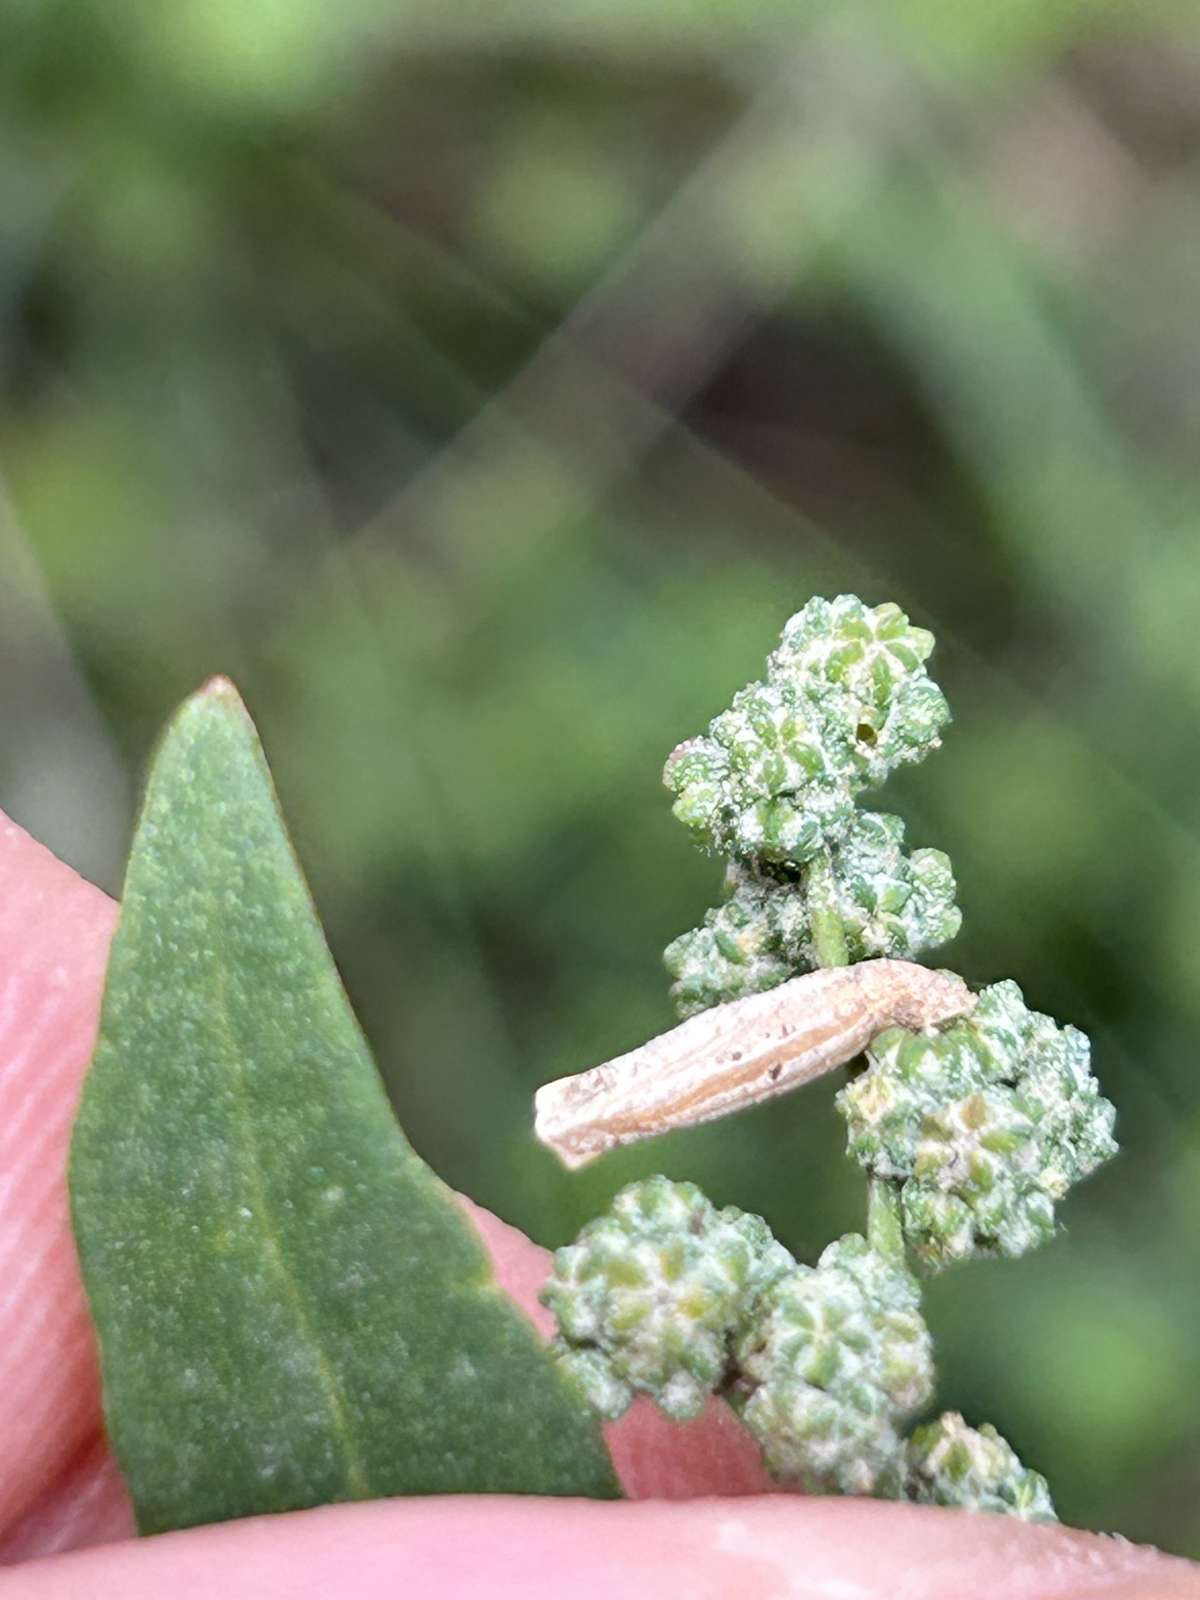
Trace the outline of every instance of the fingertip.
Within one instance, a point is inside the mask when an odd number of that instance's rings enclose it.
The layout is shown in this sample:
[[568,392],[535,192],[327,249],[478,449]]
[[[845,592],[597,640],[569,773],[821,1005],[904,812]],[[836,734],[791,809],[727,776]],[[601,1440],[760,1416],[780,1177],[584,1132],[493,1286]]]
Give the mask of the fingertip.
[[82,1077],[94,1046],[108,947],[117,913],[115,904],[0,813],[0,1168],[5,1180],[4,1210],[0,1218],[0,1379],[5,1399],[0,1415],[0,1458],[21,1468],[0,1474],[0,1534],[38,1497],[98,1428],[99,1404],[94,1352],[69,1227],[65,1173],[70,1127]]
[[127,1600],[170,1594],[173,1600],[203,1600],[220,1593],[253,1594],[257,1599],[392,1600],[397,1593],[470,1600],[483,1593],[523,1600],[611,1600],[614,1595],[687,1595],[690,1600],[830,1600],[965,1600],[998,1594],[1009,1600],[1200,1600],[1200,1568],[1120,1541],[993,1516],[847,1500],[818,1501],[786,1496],[624,1503],[462,1496],[349,1505],[203,1528],[32,1563],[8,1580],[19,1600],[76,1600],[80,1594],[120,1594]]
[[97,1434],[63,1473],[52,1482],[40,1499],[28,1507],[0,1540],[0,1568],[54,1554],[132,1538],[135,1532],[133,1513],[121,1475],[102,1435]]

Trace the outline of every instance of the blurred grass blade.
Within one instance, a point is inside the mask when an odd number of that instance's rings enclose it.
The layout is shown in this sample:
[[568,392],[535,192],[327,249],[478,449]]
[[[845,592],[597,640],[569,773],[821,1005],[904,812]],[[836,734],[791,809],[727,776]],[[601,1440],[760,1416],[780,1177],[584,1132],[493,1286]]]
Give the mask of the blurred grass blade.
[[182,707],[157,754],[129,866],[121,923],[113,946],[99,1038],[75,1129],[70,1170],[74,1225],[100,1345],[108,1428],[145,1532],[349,1499],[422,1493],[496,1491],[607,1496],[618,1490],[597,1428],[518,1312],[497,1289],[481,1246],[451,1195],[401,1135],[334,967],[280,817],[261,747],[236,690],[217,679]]

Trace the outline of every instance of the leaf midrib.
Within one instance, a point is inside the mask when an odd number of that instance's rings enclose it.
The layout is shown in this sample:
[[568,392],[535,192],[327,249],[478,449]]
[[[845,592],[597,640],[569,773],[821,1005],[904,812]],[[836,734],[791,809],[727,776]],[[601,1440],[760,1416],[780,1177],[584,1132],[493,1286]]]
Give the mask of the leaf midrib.
[[368,1498],[372,1490],[366,1466],[353,1440],[344,1393],[316,1331],[316,1326],[294,1274],[290,1271],[265,1179],[254,1122],[251,1116],[243,1056],[238,1047],[236,1027],[228,999],[224,969],[219,957],[214,967],[216,993],[214,1011],[221,1042],[225,1051],[228,1074],[238,1106],[236,1121],[262,1238],[265,1258],[274,1271],[312,1357],[342,1454],[347,1488],[352,1498]]

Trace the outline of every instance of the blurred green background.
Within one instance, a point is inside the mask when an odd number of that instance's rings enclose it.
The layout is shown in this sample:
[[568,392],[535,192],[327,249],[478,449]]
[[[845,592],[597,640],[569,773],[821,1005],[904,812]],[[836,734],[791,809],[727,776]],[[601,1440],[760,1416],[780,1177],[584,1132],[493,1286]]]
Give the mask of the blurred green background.
[[446,1178],[548,1244],[563,1242],[624,1180],[659,1169],[765,1216],[799,1254],[862,1222],[863,1194],[825,1084],[753,1114],[564,1174],[527,1133],[534,1086],[622,1051],[671,1023],[660,948],[715,900],[721,867],[693,851],[658,782],[663,757],[755,676],[785,617],[815,592],[897,600],[940,638],[933,665],[957,715],[942,752],[889,786],[883,803],[955,860],[967,927],[944,958],[977,982],[1015,976],[1033,1004],[1092,1033],[1100,1079],[1119,1107],[1124,1153],[1066,1205],[1067,1232],[1035,1257],[953,1271],[929,1291],[944,1405],[995,1423],[1051,1481],[1063,1518],[1200,1556],[1200,808],[1200,277],[1200,30],[1185,5],[920,2],[796,9],[765,0],[586,0],[454,8],[405,0],[173,0],[16,0],[0,17],[0,805],[90,877],[117,891],[139,773],[162,719],[207,673],[230,672],[254,710],[338,960],[414,1143]]

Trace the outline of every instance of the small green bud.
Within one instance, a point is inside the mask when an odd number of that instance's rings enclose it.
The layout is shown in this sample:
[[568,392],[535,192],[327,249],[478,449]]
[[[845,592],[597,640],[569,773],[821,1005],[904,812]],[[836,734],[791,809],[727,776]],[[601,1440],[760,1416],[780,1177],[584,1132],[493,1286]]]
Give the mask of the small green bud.
[[935,1421],[915,1430],[908,1444],[907,1498],[919,1503],[1005,1513],[1028,1521],[1048,1522],[1057,1520],[1046,1480],[1041,1474],[1024,1467],[1007,1442],[990,1424],[973,1430],[958,1413],[947,1413]]
[[836,1101],[848,1123],[849,1150],[873,1176],[898,1184],[905,1240],[931,1271],[971,1256],[1019,1256],[1053,1234],[1055,1201],[1117,1150],[1112,1133],[1115,1112],[1089,1071],[1089,1043],[1081,1032],[1028,1009],[1015,982],[1003,982],[984,990],[972,1015],[928,1036],[891,1028],[876,1038],[867,1054],[868,1070],[845,1087]]
[[762,1219],[730,1207],[718,1212],[696,1186],[655,1177],[628,1186],[615,1197],[609,1212],[585,1226],[575,1243],[555,1252],[554,1273],[540,1296],[559,1321],[559,1353],[598,1411],[609,1417],[620,1416],[636,1392],[650,1393],[666,1413],[678,1421],[699,1415],[708,1395],[725,1377],[731,1340],[743,1327],[767,1286],[795,1265],[791,1254],[775,1240]]
[[933,1384],[931,1340],[919,1312],[918,1285],[907,1271],[874,1252],[860,1235],[848,1235],[825,1249],[816,1268],[801,1266],[778,1278],[763,1298],[761,1308],[735,1345],[734,1360],[740,1376],[730,1389],[730,1399],[761,1446],[768,1469],[782,1481],[798,1483],[811,1492],[837,1492],[895,1497],[901,1492],[904,1452],[898,1427],[929,1400]]
[[868,608],[854,596],[812,600],[786,624],[778,649],[768,658],[766,678],[739,691],[729,709],[713,720],[706,734],[679,745],[667,762],[663,781],[676,794],[675,812],[706,846],[742,860],[791,867],[802,866],[826,844],[844,840],[855,818],[854,797],[864,789],[879,785],[898,764],[919,760],[938,745],[940,731],[950,715],[944,698],[924,669],[933,636],[912,626],[894,604]]
[[663,961],[675,980],[670,993],[680,1017],[686,1017],[723,1002],[770,989],[811,966],[806,951],[809,935],[807,907],[801,885],[767,878],[738,863],[731,863],[726,872],[724,904],[707,912],[703,925],[677,937],[664,951]]
[[955,902],[956,886],[949,858],[940,850],[924,848],[906,855],[903,848],[904,824],[894,815],[865,812],[857,815],[844,840],[831,853],[835,908],[842,922],[851,962],[880,957],[911,959],[954,938],[961,924],[961,914]]
[[767,989],[820,965],[813,935],[814,913],[830,905],[839,918],[850,962],[882,956],[909,959],[953,937],[961,924],[950,861],[940,850],[920,849],[907,856],[903,849],[904,825],[898,817],[862,812],[854,817],[841,844],[829,851],[828,868],[817,884],[814,864],[775,877],[736,861],[726,870],[725,903],[706,914],[704,925],[680,936],[664,952],[664,962],[676,980],[670,993],[682,1017],[722,1002]]
[[[831,602],[814,598],[785,625],[779,647],[768,660],[768,681],[810,690],[826,709],[831,723],[842,737],[847,734],[850,757],[859,774],[858,788],[879,785],[898,764],[920,760],[937,745],[940,730],[950,715],[940,689],[927,676],[924,665],[935,644],[931,632],[911,626],[905,614],[892,602],[869,609],[854,596],[843,595]],[[854,710],[853,726],[848,726],[847,711]]]

